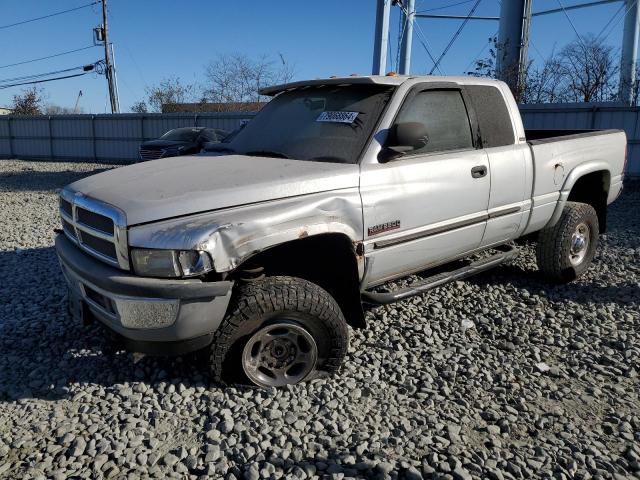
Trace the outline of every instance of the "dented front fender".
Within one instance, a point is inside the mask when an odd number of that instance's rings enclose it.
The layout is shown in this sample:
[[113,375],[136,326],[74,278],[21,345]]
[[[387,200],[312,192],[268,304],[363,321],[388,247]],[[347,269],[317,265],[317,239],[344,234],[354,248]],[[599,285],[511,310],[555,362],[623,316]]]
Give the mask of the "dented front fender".
[[233,270],[249,257],[271,247],[296,239],[327,233],[342,233],[355,242],[361,242],[363,235],[362,210],[360,197],[357,187],[277,200],[207,212],[149,224],[131,227],[128,238],[130,247],[162,249],[191,250],[203,250],[211,254],[216,272],[227,272]]

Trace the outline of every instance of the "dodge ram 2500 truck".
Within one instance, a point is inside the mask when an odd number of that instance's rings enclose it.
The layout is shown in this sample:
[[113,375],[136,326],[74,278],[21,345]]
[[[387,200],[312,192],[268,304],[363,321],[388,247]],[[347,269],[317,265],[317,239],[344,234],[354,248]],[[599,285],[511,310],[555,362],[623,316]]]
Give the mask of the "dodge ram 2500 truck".
[[[70,184],[60,194],[61,231],[56,239],[56,250],[69,287],[70,308],[75,318],[97,319],[120,338],[129,350],[166,355],[208,348],[212,376],[221,381],[248,381],[263,387],[293,384],[338,370],[348,350],[348,326],[364,326],[363,306],[387,304],[507,262],[516,253],[511,241],[536,232],[538,267],[552,281],[566,283],[587,270],[606,222],[607,206],[621,193],[627,141],[623,131],[525,131],[514,99],[504,83],[487,79],[447,77],[375,76],[323,79],[290,83],[261,90],[274,99],[227,143],[220,144],[208,155],[169,158],[113,169]],[[421,271],[421,279],[402,289],[384,291],[383,283]]]

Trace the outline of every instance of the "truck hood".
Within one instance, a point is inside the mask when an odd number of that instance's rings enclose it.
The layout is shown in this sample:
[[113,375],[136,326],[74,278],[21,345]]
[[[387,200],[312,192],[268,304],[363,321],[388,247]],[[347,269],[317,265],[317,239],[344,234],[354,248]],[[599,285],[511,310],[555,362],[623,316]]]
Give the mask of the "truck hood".
[[236,155],[224,156],[187,156],[166,158],[127,166],[103,172],[72,183],[67,188],[120,208],[126,215],[128,226],[212,210],[332,190],[357,187],[359,183],[359,165],[330,163]]

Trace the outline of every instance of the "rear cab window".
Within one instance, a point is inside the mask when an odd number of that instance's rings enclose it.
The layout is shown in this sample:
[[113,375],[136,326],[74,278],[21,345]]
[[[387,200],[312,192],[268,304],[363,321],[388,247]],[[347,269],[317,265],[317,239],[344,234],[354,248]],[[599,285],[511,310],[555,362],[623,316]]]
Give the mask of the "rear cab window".
[[465,88],[471,98],[475,112],[482,140],[482,144],[483,148],[491,148],[512,145],[515,143],[515,135],[511,116],[502,93],[499,89],[493,86],[485,85],[468,85]]

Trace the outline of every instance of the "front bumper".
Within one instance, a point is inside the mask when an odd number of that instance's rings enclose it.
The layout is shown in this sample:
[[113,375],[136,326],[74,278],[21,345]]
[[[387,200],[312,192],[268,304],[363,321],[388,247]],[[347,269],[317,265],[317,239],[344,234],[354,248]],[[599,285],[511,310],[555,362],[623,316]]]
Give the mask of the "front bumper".
[[230,299],[233,281],[204,282],[198,279],[178,280],[158,279],[139,277],[107,265],[82,252],[62,234],[58,234],[55,243],[56,250],[62,270],[69,287],[71,304],[89,311],[91,315],[124,339],[128,348],[146,353],[162,353],[165,348],[167,354],[192,350],[206,345],[223,319]]

